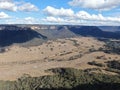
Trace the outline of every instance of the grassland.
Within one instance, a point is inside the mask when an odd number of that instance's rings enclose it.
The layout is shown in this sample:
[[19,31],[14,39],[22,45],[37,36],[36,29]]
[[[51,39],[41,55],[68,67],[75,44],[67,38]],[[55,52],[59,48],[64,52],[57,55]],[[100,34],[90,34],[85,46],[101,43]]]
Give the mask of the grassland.
[[[14,44],[5,48],[2,48],[1,52],[0,53],[0,84],[0,90],[46,90],[46,89],[50,90],[54,89],[55,90],[63,89],[80,90],[103,90],[107,89],[112,90],[119,90],[120,88],[120,77],[119,62],[120,60],[118,42],[117,44],[112,42],[106,43],[106,41],[99,41],[98,39],[90,37],[76,37],[72,38],[69,38],[53,40],[50,40],[42,44],[43,45],[25,47],[21,46],[18,45],[20,44]],[[117,50],[117,53],[114,52]],[[113,48],[114,46],[115,44],[115,48]]]

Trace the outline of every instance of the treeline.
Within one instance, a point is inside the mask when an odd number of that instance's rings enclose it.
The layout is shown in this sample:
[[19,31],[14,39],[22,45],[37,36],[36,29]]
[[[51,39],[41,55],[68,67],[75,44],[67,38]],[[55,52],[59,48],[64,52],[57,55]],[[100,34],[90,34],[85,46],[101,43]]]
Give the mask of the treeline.
[[32,77],[28,75],[24,75],[16,81],[1,81],[0,84],[0,90],[107,90],[105,89],[112,90],[120,90],[120,76],[118,75],[113,75],[115,76],[110,75],[100,74],[90,73],[86,71],[80,70],[69,68],[58,68],[54,69],[50,69],[45,71],[47,72],[51,72],[55,74],[53,75],[44,76],[38,77]]
[[109,39],[97,39],[104,42],[105,42],[105,43],[104,47],[100,47],[99,50],[100,51],[105,51],[103,52],[107,53],[120,54],[120,41],[119,40],[115,40],[113,41]]

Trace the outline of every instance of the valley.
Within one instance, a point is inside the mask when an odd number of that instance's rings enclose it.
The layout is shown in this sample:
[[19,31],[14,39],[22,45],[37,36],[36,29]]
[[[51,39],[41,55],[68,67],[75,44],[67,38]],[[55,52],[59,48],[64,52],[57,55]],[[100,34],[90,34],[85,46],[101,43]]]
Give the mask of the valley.
[[[62,88],[67,88],[66,84],[67,85],[71,88],[73,88],[69,85],[73,85],[75,87],[78,85],[83,85],[81,84],[85,81],[84,80],[78,76],[80,76],[84,74],[87,80],[85,84],[90,83],[95,84],[99,84],[98,82],[102,82],[109,84],[107,82],[107,80],[111,82],[110,80],[116,81],[116,79],[107,79],[104,81],[104,77],[106,77],[110,78],[111,76],[117,78],[117,83],[119,83],[120,67],[119,69],[120,61],[120,39],[119,34],[115,34],[114,32],[107,32],[109,33],[102,31],[99,27],[89,26],[50,26],[35,26],[27,25],[26,27],[23,25],[20,25],[16,26],[6,26],[1,28],[0,35],[0,80],[1,80],[0,84],[0,88],[4,88],[1,90],[6,90],[6,85],[10,86],[11,84],[13,89],[9,89],[12,90],[22,90],[21,87],[25,87],[27,87],[21,84],[26,82],[29,88],[29,90],[39,90],[39,88],[43,86],[49,89],[49,85],[53,88],[58,88],[60,84]],[[30,83],[34,82],[35,81],[38,83],[34,83],[38,89],[33,89],[33,87]],[[73,77],[77,79],[75,80],[80,80],[79,82],[75,81],[69,81],[72,77],[72,76],[69,75],[73,75]],[[65,81],[63,84],[60,82],[55,80],[59,79]],[[94,82],[94,78],[95,79],[99,80],[97,81]],[[55,83],[58,83],[57,86],[55,86]],[[47,80],[52,80],[49,82],[49,81],[47,83]],[[107,33],[107,37],[104,35]],[[67,82],[66,78],[67,76],[68,80]],[[90,79],[88,78],[92,78],[92,80]],[[24,89],[24,90],[28,90],[28,89]],[[82,83],[81,80],[83,80],[83,81]],[[54,82],[50,83],[52,81]],[[63,79],[60,78],[62,77]]]
[[[99,68],[101,69],[103,73],[109,74],[110,72],[103,70],[106,68],[104,67],[100,67],[92,65],[89,65],[88,62],[96,61],[100,63],[104,63],[104,62],[113,60],[117,58],[117,60],[120,60],[120,56],[116,54],[117,55],[109,54],[105,53],[101,51],[99,51],[99,48],[103,47],[105,44],[105,43],[94,38],[82,37],[78,37],[74,38],[68,38],[64,39],[50,40],[46,42],[41,45],[37,46],[25,47],[20,46],[17,44],[15,44],[6,48],[5,51],[6,52],[0,53],[0,70],[1,74],[0,76],[0,80],[15,80],[25,74],[28,74],[32,76],[33,77],[48,75],[49,75],[49,73],[45,73],[44,71],[51,68],[62,68],[60,67],[69,68],[83,69],[82,70],[93,68]],[[102,57],[99,59],[97,59],[97,57]],[[116,73],[112,73],[110,74],[114,74]]]

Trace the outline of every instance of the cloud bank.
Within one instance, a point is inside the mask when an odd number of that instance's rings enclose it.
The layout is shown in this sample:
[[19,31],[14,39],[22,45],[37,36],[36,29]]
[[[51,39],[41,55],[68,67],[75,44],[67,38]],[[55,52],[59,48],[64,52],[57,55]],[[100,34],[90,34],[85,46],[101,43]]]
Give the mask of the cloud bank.
[[12,0],[0,0],[0,9],[2,10],[15,11],[28,11],[26,12],[34,11],[38,11],[39,10],[38,7],[28,2],[20,3],[22,2],[16,2]]
[[53,7],[49,6],[45,8],[44,11],[45,15],[47,12],[47,17],[42,20],[44,21],[53,23],[57,23],[70,24],[87,24],[91,25],[89,24],[94,25],[96,24],[103,25],[101,24],[105,25],[103,24],[107,25],[111,25],[115,24],[116,25],[120,23],[120,17],[106,17],[101,14],[89,14],[88,12],[84,11],[79,11],[75,13],[73,10],[69,9],[60,8],[59,10],[57,7],[57,9]]
[[75,6],[80,7],[93,9],[100,10],[109,10],[117,7],[120,6],[120,0],[73,0],[68,3],[68,4],[72,6]]
[[43,10],[47,15],[54,16],[63,16],[64,17],[69,16],[73,16],[74,15],[74,11],[70,9],[65,9],[63,8],[57,9],[53,7],[49,6],[48,6]]

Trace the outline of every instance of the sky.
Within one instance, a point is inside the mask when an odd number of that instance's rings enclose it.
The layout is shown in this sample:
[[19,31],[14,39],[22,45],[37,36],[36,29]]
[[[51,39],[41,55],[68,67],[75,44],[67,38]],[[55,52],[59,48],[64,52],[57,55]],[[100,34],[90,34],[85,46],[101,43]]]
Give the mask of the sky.
[[119,26],[120,24],[120,0],[0,0],[0,24],[51,24],[70,25],[102,25]]

